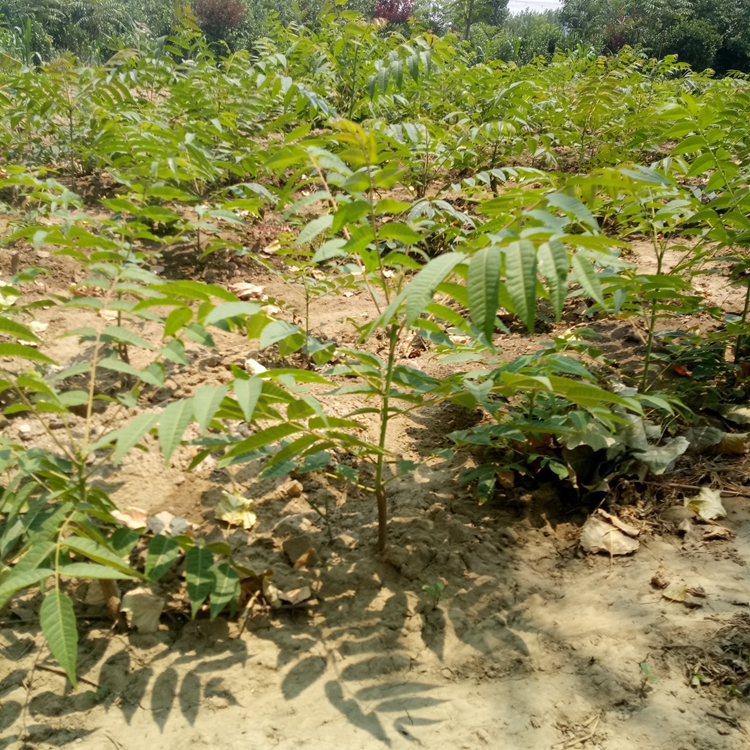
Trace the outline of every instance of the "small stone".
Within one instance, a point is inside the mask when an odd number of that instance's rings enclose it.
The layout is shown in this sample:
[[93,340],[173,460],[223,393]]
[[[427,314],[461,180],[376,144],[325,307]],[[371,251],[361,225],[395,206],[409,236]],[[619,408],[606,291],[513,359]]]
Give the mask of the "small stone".
[[290,479],[283,483],[278,489],[279,495],[291,498],[296,498],[302,495],[304,488],[302,484],[299,480]]
[[244,369],[249,373],[253,375],[258,375],[267,372],[267,368],[255,359],[251,358],[247,358],[244,363]]

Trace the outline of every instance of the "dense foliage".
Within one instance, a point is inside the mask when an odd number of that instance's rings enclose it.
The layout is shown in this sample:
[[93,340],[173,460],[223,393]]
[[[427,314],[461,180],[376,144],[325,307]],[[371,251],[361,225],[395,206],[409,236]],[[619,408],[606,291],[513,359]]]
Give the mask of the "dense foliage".
[[[580,44],[598,53],[615,54],[625,46],[642,49],[646,54],[659,58],[674,54],[697,70],[712,68],[723,74],[729,70],[750,71],[750,0],[676,0],[564,0],[559,11],[508,13],[508,0],[350,0],[349,6],[367,18],[380,19],[409,36],[409,30],[428,30],[441,36],[452,33],[471,44],[474,62],[500,60],[526,64],[538,56],[550,57],[557,50],[574,50]],[[144,35],[155,39],[176,29],[174,7],[170,0],[0,0],[0,18],[7,28],[0,35],[0,48],[13,53],[23,49],[47,59],[69,50],[86,60],[101,61],[113,48],[136,45]],[[253,47],[275,22],[304,24],[317,30],[322,0],[270,2],[266,0],[194,0],[192,10],[208,40],[234,50]]]
[[[658,473],[685,448],[675,429],[692,421],[692,408],[723,409],[746,398],[750,227],[748,84],[742,77],[714,79],[672,59],[652,60],[626,47],[606,58],[583,48],[524,65],[475,62],[475,50],[427,32],[406,37],[339,5],[326,6],[315,27],[273,25],[255,47],[220,58],[201,33],[198,16],[177,6],[178,33],[161,40],[144,38],[98,65],[83,65],[68,57],[37,65],[31,56],[5,60],[0,75],[1,198],[10,221],[3,246],[63,254],[83,271],[70,290],[28,303],[23,291],[45,271],[43,262],[15,274],[0,298],[0,391],[5,417],[23,414],[40,422],[52,447],[34,447],[4,437],[0,446],[3,492],[0,501],[0,607],[17,591],[40,584],[45,595],[40,621],[53,653],[75,683],[77,639],[69,580],[100,579],[115,619],[119,618],[111,581],[153,583],[183,562],[191,613],[233,611],[240,599],[240,582],[255,575],[234,562],[230,546],[180,532],[162,534],[123,518],[96,479],[140,447],[160,450],[167,462],[187,442],[197,451],[191,467],[213,454],[222,467],[261,459],[264,477],[320,471],[372,493],[377,503],[381,549],[387,542],[389,482],[416,467],[389,449],[389,422],[413,411],[451,403],[483,415],[477,426],[445,436],[450,445],[424,460],[449,460],[460,450],[476,459],[460,479],[475,483],[480,500],[491,499],[499,472],[553,473],[593,489],[637,467]],[[376,313],[360,323],[358,346],[345,348],[277,308],[241,299],[222,285],[159,276],[158,261],[178,243],[197,258],[252,254],[244,231],[268,212],[280,213],[292,229],[277,238],[275,270],[303,286],[308,299],[346,288],[368,296]],[[631,320],[642,341],[642,366],[631,372],[605,357],[585,325],[540,342],[535,352],[507,361],[497,346],[496,333],[518,324],[532,332],[561,320],[572,304],[588,320]],[[276,367],[254,373],[234,365],[224,385],[205,385],[154,406],[151,397],[174,371],[190,367],[197,347],[211,350],[216,329],[239,332],[275,357]],[[70,331],[85,353],[76,363],[56,364],[43,352],[32,325],[36,309],[90,310],[96,324]],[[734,283],[748,288],[743,314],[728,316],[706,303],[694,285],[718,257],[732,269]],[[446,366],[443,377],[417,369],[402,351],[416,339]],[[651,248],[653,272],[641,271],[628,260],[631,237]],[[360,399],[352,413],[330,416],[327,400],[339,394]],[[77,195],[72,179],[108,187],[92,205]],[[684,324],[699,312],[717,324],[701,336]],[[378,440],[364,440],[360,418],[367,413],[378,421]],[[693,371],[691,378],[670,379],[674,366]]]

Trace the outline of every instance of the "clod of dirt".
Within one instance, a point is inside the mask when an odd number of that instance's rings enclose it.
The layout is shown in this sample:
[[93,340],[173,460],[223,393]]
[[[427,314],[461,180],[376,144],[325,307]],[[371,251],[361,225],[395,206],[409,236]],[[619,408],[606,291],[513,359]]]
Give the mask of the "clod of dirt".
[[733,534],[732,530],[726,527],[719,525],[714,525],[704,529],[703,540],[707,541],[716,540],[727,540],[732,538]]
[[142,634],[156,633],[158,629],[160,617],[166,601],[145,588],[137,588],[127,594],[123,597],[120,609],[126,616],[128,625],[135,628]]
[[497,480],[501,487],[505,489],[513,489],[515,484],[515,474],[511,471],[501,471],[496,473]]
[[310,535],[305,534],[299,536],[290,538],[283,543],[283,549],[290,562],[295,569],[313,566],[317,561],[317,553],[314,540]]
[[696,513],[689,508],[682,506],[673,506],[673,507],[665,509],[660,515],[661,520],[666,523],[678,527],[685,520],[691,521],[696,517]]
[[347,550],[351,550],[355,548],[357,544],[357,540],[353,537],[347,534],[342,534],[333,539],[333,548],[343,548]]
[[597,513],[591,516],[584,525],[579,541],[584,551],[592,553],[605,552],[611,555],[625,555],[633,553],[639,548],[640,544],[637,540],[626,534],[613,523]]
[[686,507],[694,511],[703,519],[708,521],[725,517],[726,512],[722,503],[720,491],[704,487],[697,496],[690,498],[685,498],[684,503]]
[[660,589],[665,589],[670,584],[671,578],[666,571],[660,569],[653,575],[650,582],[653,587]]
[[315,529],[313,521],[318,515],[312,511],[308,513],[299,513],[286,516],[276,523],[271,530],[272,536],[279,537],[298,536]]
[[279,486],[278,493],[283,497],[296,498],[302,495],[304,488],[302,484],[299,480],[290,479]]

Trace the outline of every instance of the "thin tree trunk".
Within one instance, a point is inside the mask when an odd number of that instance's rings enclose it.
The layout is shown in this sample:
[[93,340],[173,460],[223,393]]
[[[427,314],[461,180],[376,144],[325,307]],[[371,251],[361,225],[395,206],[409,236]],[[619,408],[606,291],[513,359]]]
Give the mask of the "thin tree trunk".
[[474,4],[474,0],[469,0],[464,37],[468,42],[470,38],[470,33],[472,22],[473,10]]

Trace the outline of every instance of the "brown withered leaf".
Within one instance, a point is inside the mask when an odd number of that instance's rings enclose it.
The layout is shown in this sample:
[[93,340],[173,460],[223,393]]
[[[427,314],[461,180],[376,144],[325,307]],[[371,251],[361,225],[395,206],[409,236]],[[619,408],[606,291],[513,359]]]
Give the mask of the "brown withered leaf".
[[747,442],[748,438],[748,433],[724,433],[716,449],[720,453],[736,455],[742,455],[748,452]]
[[623,532],[605,519],[597,515],[592,515],[585,523],[579,540],[582,548],[586,551],[594,553],[601,552],[606,552],[612,555],[626,555],[634,552],[639,548],[640,543]]
[[290,590],[280,593],[279,597],[281,601],[289,604],[295,606],[311,598],[312,594],[311,590],[309,586],[305,586],[300,588]]

